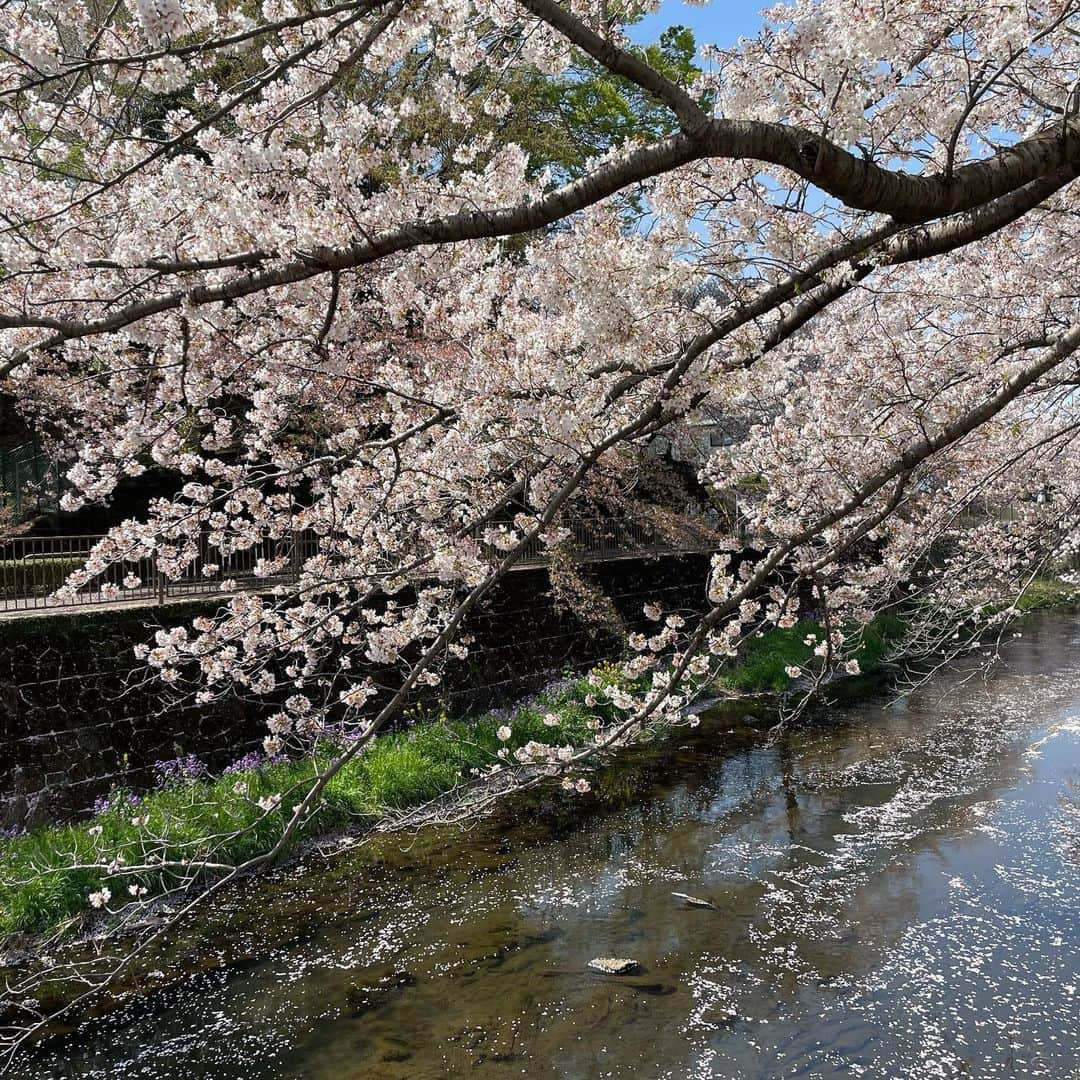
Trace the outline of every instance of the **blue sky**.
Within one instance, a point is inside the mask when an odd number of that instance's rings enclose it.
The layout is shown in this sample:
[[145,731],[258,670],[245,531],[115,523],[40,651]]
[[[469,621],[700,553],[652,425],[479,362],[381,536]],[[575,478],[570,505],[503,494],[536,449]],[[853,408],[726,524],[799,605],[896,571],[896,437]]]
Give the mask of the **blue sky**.
[[733,45],[740,36],[754,36],[762,24],[760,12],[768,0],[715,0],[707,7],[690,6],[678,0],[666,0],[656,14],[647,17],[631,30],[631,37],[638,42],[655,41],[663,30],[671,25],[679,24],[691,27],[699,44]]

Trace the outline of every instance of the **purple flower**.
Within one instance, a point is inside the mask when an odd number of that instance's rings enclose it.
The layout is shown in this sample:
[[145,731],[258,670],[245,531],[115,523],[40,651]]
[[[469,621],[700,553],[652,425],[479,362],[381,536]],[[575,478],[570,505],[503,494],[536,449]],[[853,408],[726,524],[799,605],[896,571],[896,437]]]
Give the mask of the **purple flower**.
[[206,775],[208,771],[207,766],[193,754],[187,754],[173,759],[155,762],[154,769],[158,787],[164,788],[198,779]]
[[235,761],[222,770],[222,774],[226,775],[259,769],[285,761],[287,757],[283,754],[268,756],[259,750],[254,750]]
[[115,788],[108,793],[97,797],[93,805],[92,814],[98,815],[110,810],[126,806],[136,806],[141,802],[141,798],[132,792],[124,788]]

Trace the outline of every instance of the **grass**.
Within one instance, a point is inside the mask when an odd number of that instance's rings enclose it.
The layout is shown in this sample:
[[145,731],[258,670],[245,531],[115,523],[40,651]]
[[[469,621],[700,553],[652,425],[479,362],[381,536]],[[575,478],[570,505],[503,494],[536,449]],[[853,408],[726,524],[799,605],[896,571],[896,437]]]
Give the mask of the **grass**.
[[[1025,585],[1021,586],[1020,582],[1002,583],[1000,595],[993,601],[982,604],[978,610],[981,620],[1010,610],[1026,615],[1034,612],[1056,609],[1077,609],[1080,605],[1080,586],[1056,576],[1039,575],[1033,578]],[[958,618],[957,609],[943,607],[936,612],[943,618]]]
[[[129,863],[140,861],[146,834],[161,831],[168,840],[161,854],[168,861],[197,858],[207,835],[232,837],[222,841],[217,857],[236,864],[268,848],[280,833],[282,810],[263,818],[256,799],[289,789],[312,772],[310,761],[274,765],[208,781],[177,784],[152,792],[137,801],[126,792],[115,791],[109,807],[89,821],[40,829],[6,841],[0,851],[0,936],[48,929],[86,909],[88,894],[108,885],[119,901],[128,885],[142,886],[154,893],[170,882],[170,875],[162,872],[136,877],[103,874],[96,869],[72,869],[73,865],[99,862],[102,858],[122,858]],[[240,797],[231,790],[238,782],[244,785],[246,797]],[[146,826],[133,824],[134,817],[148,817]]]
[[[785,670],[790,666],[805,667],[814,660],[814,644],[805,643],[810,634],[819,642],[824,634],[823,626],[814,621],[804,619],[791,628],[770,630],[759,637],[750,638],[741,660],[722,680],[729,689],[745,693],[762,692],[784,692],[794,682]],[[860,643],[853,655],[863,672],[869,672],[878,667],[890,641],[898,637],[903,627],[902,621],[894,615],[880,615],[862,629]]]
[[1080,592],[1076,585],[1070,584],[1058,578],[1040,576],[1033,579],[1025,588],[1019,597],[1015,606],[1023,612],[1053,608],[1075,607],[1080,599]]
[[[549,742],[582,747],[592,735],[587,720],[604,713],[605,722],[615,719],[610,705],[584,706],[585,697],[596,690],[582,678],[558,693],[542,696],[516,710],[508,717],[490,713],[476,720],[422,722],[404,732],[385,735],[375,740],[369,750],[346,764],[329,783],[326,794],[327,802],[349,812],[377,817],[388,810],[401,810],[427,802],[451,789],[472,771],[497,763],[499,750],[505,747],[511,752],[530,741]],[[498,728],[504,723],[512,729],[512,738],[505,743],[498,738]],[[551,713],[559,716],[559,724],[554,728],[544,723],[544,715]]]

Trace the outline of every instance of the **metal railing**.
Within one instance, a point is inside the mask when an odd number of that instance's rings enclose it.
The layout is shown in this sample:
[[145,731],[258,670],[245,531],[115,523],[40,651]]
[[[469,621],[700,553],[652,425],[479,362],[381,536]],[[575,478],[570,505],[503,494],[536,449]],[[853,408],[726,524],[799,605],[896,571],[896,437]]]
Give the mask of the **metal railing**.
[[[254,584],[267,588],[298,580],[305,562],[318,551],[318,537],[306,531],[277,538],[264,538],[248,549],[224,554],[202,537],[193,550],[183,551],[185,567],[180,576],[169,576],[159,568],[157,554],[114,563],[79,586],[56,595],[72,574],[82,568],[102,535],[18,537],[0,541],[0,612],[22,612],[123,603],[162,604],[224,593],[226,580],[248,589]],[[680,540],[666,539],[657,531],[638,523],[604,520],[576,519],[572,524],[569,557],[578,563],[710,551],[716,549],[719,534],[704,527]],[[535,569],[549,562],[545,545],[537,538],[527,546],[514,569]],[[494,562],[502,555],[497,546],[476,535],[482,553]]]
[[228,580],[243,586],[255,581],[268,586],[297,579],[303,562],[315,549],[315,538],[307,534],[291,534],[281,538],[264,538],[249,548],[224,555],[204,538],[199,541],[180,576],[168,576],[159,568],[157,556],[137,557],[113,564],[68,593],[55,595],[73,573],[83,567],[102,535],[15,537],[0,542],[0,611],[9,612],[123,603],[164,603],[222,593]]
[[[1021,504],[1010,504],[989,506],[977,503],[967,505],[957,513],[954,519],[954,527],[959,528],[972,528],[993,523],[1008,524],[1015,523],[1023,520],[1023,512]],[[1043,505],[1034,503],[1030,505]]]

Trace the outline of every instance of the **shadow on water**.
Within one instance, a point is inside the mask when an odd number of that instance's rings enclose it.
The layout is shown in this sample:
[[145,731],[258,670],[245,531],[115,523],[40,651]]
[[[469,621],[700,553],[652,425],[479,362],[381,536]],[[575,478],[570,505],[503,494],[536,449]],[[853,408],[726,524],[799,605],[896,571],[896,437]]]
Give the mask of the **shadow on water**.
[[[946,672],[902,703],[878,694],[837,707],[769,746],[745,717],[716,717],[672,743],[635,751],[598,778],[599,798],[583,802],[546,791],[469,830],[428,829],[416,837],[392,836],[329,864],[312,861],[238,891],[179,937],[146,991],[45,1047],[26,1065],[28,1077],[277,1078],[404,1080],[457,1076],[554,1078],[633,1077],[1067,1077],[1080,1066],[1080,898],[1075,799],[1080,756],[1080,623],[1061,616],[1032,622],[988,682]],[[596,956],[633,957],[642,970],[618,977],[590,973],[585,964]],[[714,908],[688,907],[673,891],[704,897]]]

